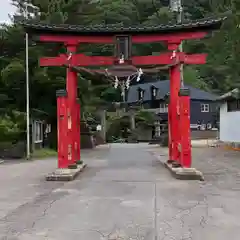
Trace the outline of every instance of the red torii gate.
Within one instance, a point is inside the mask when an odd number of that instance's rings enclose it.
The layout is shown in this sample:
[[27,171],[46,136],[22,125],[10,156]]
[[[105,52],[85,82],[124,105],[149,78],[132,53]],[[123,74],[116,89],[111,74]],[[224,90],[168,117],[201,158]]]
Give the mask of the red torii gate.
[[58,135],[58,168],[66,168],[73,167],[80,159],[80,106],[77,101],[77,74],[73,67],[100,66],[122,65],[119,62],[120,55],[114,56],[87,56],[77,52],[78,45],[82,43],[87,43],[116,44],[117,37],[128,37],[128,44],[159,42],[161,41],[166,44],[169,51],[157,56],[131,56],[128,51],[129,56],[125,63],[129,63],[134,66],[153,65],[169,65],[170,83],[169,126],[169,162],[173,162],[182,167],[187,168],[191,167],[191,152],[189,102],[190,95],[188,89],[181,88],[180,77],[180,64],[206,64],[206,54],[187,54],[183,52],[178,52],[179,46],[183,40],[187,40],[200,39],[206,37],[210,31],[220,28],[223,18],[216,19],[206,19],[182,24],[170,25],[127,27],[101,26],[84,26],[62,25],[51,25],[39,23],[29,23],[27,22],[22,24],[26,31],[30,34],[37,36],[39,41],[46,42],[63,43],[67,50],[68,54],[61,54],[56,57],[40,58],[40,66],[67,66],[66,90],[61,90],[57,92]]

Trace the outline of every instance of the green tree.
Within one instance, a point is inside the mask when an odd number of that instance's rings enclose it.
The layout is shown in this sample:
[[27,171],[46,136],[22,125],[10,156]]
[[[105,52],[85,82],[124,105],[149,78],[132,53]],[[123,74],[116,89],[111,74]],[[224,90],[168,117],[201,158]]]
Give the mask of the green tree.
[[[8,109],[25,113],[25,33],[18,22],[26,17],[26,3],[30,3],[39,8],[27,7],[29,19],[42,21],[47,23],[62,24],[62,23],[87,25],[91,24],[146,25],[157,25],[175,21],[175,16],[168,9],[169,0],[131,0],[127,1],[121,0],[104,0],[98,1],[84,0],[12,0],[18,11],[13,17],[14,25],[1,25],[0,30],[0,108],[3,112]],[[208,53],[208,64],[200,66],[184,66],[184,78],[186,83],[201,88],[223,93],[239,85],[240,68],[238,66],[240,62],[239,48],[240,4],[240,0],[189,0],[183,1],[185,20],[192,20],[222,13],[228,11],[228,19],[224,24],[221,30],[215,33],[213,37],[204,40],[184,42],[184,51],[193,53],[204,52]],[[52,125],[56,125],[56,102],[55,91],[65,87],[66,68],[39,68],[38,59],[42,56],[56,56],[64,48],[56,44],[42,46],[29,40],[29,56],[31,108],[39,108],[47,112]],[[92,75],[82,71],[78,76],[78,92],[81,103],[81,109],[84,116],[93,118],[99,105],[105,105],[111,102],[120,101],[120,93],[113,88],[111,83],[106,77],[99,75]],[[140,44],[133,46],[133,54],[147,55],[157,52],[166,51],[166,46],[160,43]],[[112,46],[82,44],[78,50],[90,55],[111,55],[113,51]],[[159,72],[160,75],[166,77],[166,72]]]

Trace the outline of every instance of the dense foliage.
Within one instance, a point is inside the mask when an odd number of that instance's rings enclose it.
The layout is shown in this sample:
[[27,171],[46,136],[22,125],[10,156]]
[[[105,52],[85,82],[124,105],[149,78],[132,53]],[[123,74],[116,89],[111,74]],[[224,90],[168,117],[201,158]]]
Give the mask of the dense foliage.
[[[0,29],[1,36],[0,43],[0,108],[25,112],[25,35],[18,22],[24,18],[36,18],[47,23],[90,24],[149,24],[163,24],[170,21],[174,22],[176,17],[168,9],[169,0],[90,0],[11,0],[18,10],[13,19],[14,25],[2,25]],[[240,61],[239,25],[240,21],[240,0],[184,0],[184,19],[196,19],[228,12],[228,19],[220,31],[211,38],[201,41],[184,42],[184,48],[185,52],[207,52],[209,56],[207,65],[199,66],[185,66],[184,71],[184,78],[187,83],[219,93],[225,92],[238,85],[240,72],[238,65]],[[65,69],[55,68],[39,68],[38,63],[38,57],[46,55],[55,55],[62,50],[60,46],[36,46],[31,40],[29,45],[31,108],[40,109],[48,113],[51,122],[55,123],[56,102],[55,91],[65,87]],[[119,101],[119,95],[105,79],[99,76],[93,76],[83,72],[79,77],[79,96],[81,101],[82,111],[85,118],[92,117],[100,105],[107,101]],[[109,46],[99,45],[90,46],[86,44],[79,49],[83,52],[96,55],[110,55],[112,50]],[[163,46],[159,44],[142,44],[133,48],[134,53],[147,55],[163,50]],[[33,4],[37,9],[30,6],[26,7],[25,2]],[[167,72],[161,72],[162,77],[167,77]]]

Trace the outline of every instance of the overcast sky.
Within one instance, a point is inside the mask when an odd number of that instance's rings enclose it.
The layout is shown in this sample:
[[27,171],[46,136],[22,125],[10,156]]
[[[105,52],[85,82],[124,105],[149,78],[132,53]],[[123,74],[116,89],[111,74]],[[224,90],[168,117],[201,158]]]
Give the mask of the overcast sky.
[[6,22],[10,22],[10,20],[8,14],[12,15],[13,14],[15,9],[14,8],[11,4],[11,0],[0,0],[0,23]]

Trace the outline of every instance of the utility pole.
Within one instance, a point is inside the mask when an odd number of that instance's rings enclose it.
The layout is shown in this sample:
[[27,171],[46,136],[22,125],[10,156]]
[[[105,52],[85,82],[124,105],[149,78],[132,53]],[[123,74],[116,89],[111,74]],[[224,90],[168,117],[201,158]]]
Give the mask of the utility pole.
[[[28,39],[28,34],[26,31],[25,38],[25,59],[26,65],[25,69],[26,75],[26,123],[27,141],[26,157],[29,161],[30,157],[30,116],[29,99],[29,51],[28,46],[29,46],[28,42],[29,38]],[[24,15],[25,19],[28,19],[28,5],[26,2],[25,7]]]
[[[27,142],[27,154],[26,158],[29,159],[30,159],[31,156],[30,151],[30,116],[29,97],[29,37],[27,32],[26,31],[25,38],[25,52],[26,70],[25,68],[26,74],[26,119],[27,117],[26,122]],[[25,3],[24,15],[25,19],[28,19],[29,14],[28,9],[28,7],[30,7],[34,9],[38,9],[37,7],[31,4],[27,3]]]
[[[170,0],[170,7],[171,11],[177,14],[177,23],[181,24],[183,20],[183,12],[182,1],[180,0]],[[184,83],[183,68],[183,64],[180,65],[181,80],[181,84],[183,87]],[[183,42],[181,42],[181,44],[179,46],[179,52],[183,52]]]

